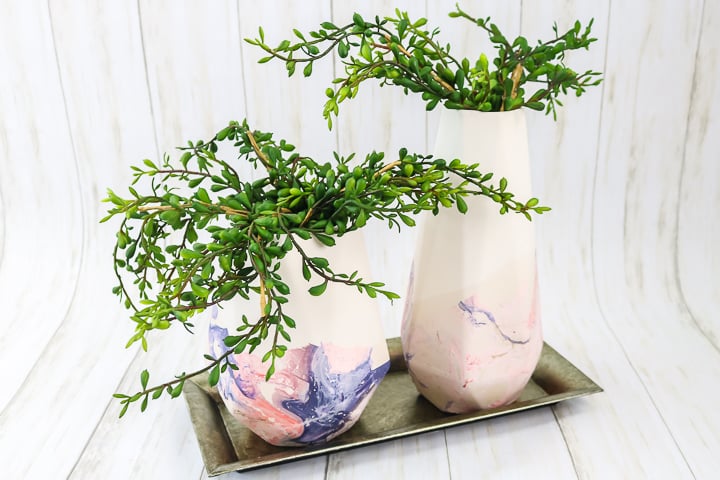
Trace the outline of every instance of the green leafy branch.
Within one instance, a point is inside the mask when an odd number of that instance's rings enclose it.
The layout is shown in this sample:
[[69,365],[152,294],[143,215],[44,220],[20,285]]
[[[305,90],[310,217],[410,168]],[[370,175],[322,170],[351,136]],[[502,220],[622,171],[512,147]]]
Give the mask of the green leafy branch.
[[[141,390],[131,395],[118,393],[124,415],[130,403],[139,402],[143,411],[150,399],[179,395],[185,380],[206,371],[215,385],[221,372],[234,366],[229,356],[267,345],[263,360],[270,362],[266,377],[273,375],[276,359],[283,357],[296,322],[286,311],[291,292],[278,270],[284,257],[293,249],[300,254],[303,277],[312,285],[307,289],[311,295],[322,295],[330,281],[348,285],[373,298],[380,294],[391,300],[400,298],[381,283],[366,281],[355,272],[335,272],[327,259],[308,255],[302,242],[314,239],[329,247],[335,245],[335,238],[363,227],[372,218],[386,222],[389,228],[416,225],[413,216],[427,210],[437,214],[441,208],[455,206],[461,213],[467,211],[466,196],[482,195],[498,204],[500,213],[514,212],[528,217],[548,211],[533,198],[521,203],[508,190],[504,177],[494,186],[492,173],[480,173],[477,164],[467,165],[456,159],[449,161],[399,150],[396,160],[385,164],[383,153],[373,152],[353,167],[353,155],[344,158],[334,153],[334,162],[320,163],[295,152],[295,147],[284,140],[275,141],[270,133],[251,131],[246,122],[232,122],[207,141],[189,142],[175,162],[166,154],[160,166],[149,160],[132,167],[134,179],[126,199],[109,189],[106,201],[113,204],[103,222],[117,216],[121,219],[112,256],[118,284],[112,289],[129,311],[136,330],[126,346],[139,342],[145,351],[148,347],[147,333],[180,325],[192,333],[194,315],[238,296],[247,300],[256,293],[260,300],[258,319],[250,321],[245,317],[235,333],[224,340],[228,352],[218,358],[207,356],[208,364],[196,372],[184,373],[156,386],[148,387],[149,372],[141,373]],[[254,169],[264,171],[256,181],[242,179],[232,163],[217,157],[219,143],[231,142],[238,153],[238,161],[248,162]],[[138,191],[137,183],[146,178],[147,192]]]
[[579,98],[588,87],[600,84],[600,73],[589,70],[579,74],[564,65],[565,53],[570,50],[587,49],[596,39],[591,37],[592,19],[584,28],[578,20],[567,32],[559,34],[557,24],[553,26],[554,38],[531,46],[525,37],[519,36],[511,42],[489,18],[476,18],[457,7],[449,16],[469,20],[486,32],[497,53],[491,64],[483,53],[474,62],[466,58],[458,59],[450,54],[450,45],[443,45],[439,39],[440,29],[426,30],[427,19],[411,20],[406,12],[395,11],[396,16],[367,20],[355,12],[352,22],[340,27],[330,22],[323,22],[320,29],[305,34],[294,29],[298,41],[282,40],[274,49],[266,43],[262,27],[258,38],[245,40],[270,54],[260,60],[260,64],[275,59],[284,62],[289,76],[294,74],[298,64],[304,64],[303,75],[311,76],[314,62],[336,51],[345,66],[343,75],[333,80],[335,87],[326,89],[327,100],[323,113],[331,129],[333,115],[338,116],[339,103],[357,96],[360,84],[367,80],[377,79],[381,86],[396,85],[408,92],[420,93],[429,111],[441,103],[447,108],[487,111],[508,111],[525,107],[556,115],[556,106],[563,106],[559,97],[573,91]]

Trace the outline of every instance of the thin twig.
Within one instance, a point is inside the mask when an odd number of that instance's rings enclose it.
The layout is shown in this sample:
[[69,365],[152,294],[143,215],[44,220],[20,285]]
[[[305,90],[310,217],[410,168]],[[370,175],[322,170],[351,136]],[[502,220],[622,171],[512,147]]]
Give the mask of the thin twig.
[[249,128],[246,132],[252,146],[258,157],[266,168],[267,169],[272,168],[271,164],[266,156],[260,149],[250,129]]

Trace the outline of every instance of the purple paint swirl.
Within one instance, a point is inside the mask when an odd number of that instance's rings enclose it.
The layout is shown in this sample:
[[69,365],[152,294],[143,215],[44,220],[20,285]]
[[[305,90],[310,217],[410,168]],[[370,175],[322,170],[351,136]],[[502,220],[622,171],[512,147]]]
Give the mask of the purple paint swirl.
[[[246,425],[272,444],[309,444],[325,442],[334,435],[350,427],[356,420],[364,407],[367,398],[384,377],[390,366],[389,360],[373,370],[371,363],[371,348],[356,366],[347,371],[333,370],[333,358],[343,354],[344,350],[337,347],[329,348],[309,344],[303,347],[288,350],[283,358],[276,363],[276,372],[268,383],[264,381],[264,374],[268,365],[261,362],[257,356],[245,353],[231,355],[228,360],[237,366],[238,370],[228,369],[221,376],[218,389],[230,412],[235,412]],[[210,330],[211,353],[217,358],[228,350],[223,341],[228,334],[228,330],[212,324]]]
[[494,325],[496,329],[504,339],[513,344],[526,344],[529,342],[530,338],[523,341],[514,339],[504,333],[498,324],[493,314],[488,311],[475,306],[473,297],[470,297],[468,300],[458,302],[458,306],[461,310],[469,315],[469,321],[475,326],[485,325],[488,323],[482,321],[475,316],[476,312],[483,315]]

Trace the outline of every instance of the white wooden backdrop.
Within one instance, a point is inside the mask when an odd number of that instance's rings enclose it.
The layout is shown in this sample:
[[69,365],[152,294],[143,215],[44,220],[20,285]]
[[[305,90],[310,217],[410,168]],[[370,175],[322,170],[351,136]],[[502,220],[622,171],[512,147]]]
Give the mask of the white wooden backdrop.
[[[276,132],[316,158],[328,157],[331,151],[430,150],[438,113],[426,114],[421,101],[395,90],[366,87],[358,99],[345,105],[336,133],[328,133],[321,115],[323,92],[338,63],[317,64],[313,79],[287,79],[282,64],[256,65],[260,52],[241,42],[263,25],[269,39],[285,38],[292,27],[308,29],[329,18],[341,22],[353,13],[388,14],[396,7],[438,23],[459,52],[475,55],[486,43],[472,27],[445,17],[455,1],[344,1],[152,0],[126,1],[0,0],[0,401],[0,478],[206,478],[183,400],[153,404],[144,415],[133,410],[121,421],[111,393],[135,387],[139,371],[151,365],[154,376],[171,375],[199,361],[203,342],[182,332],[154,341],[148,354],[122,348],[132,327],[110,291],[112,227],[98,224],[106,205],[99,203],[107,186],[122,190],[129,178],[129,165],[172,149],[189,138],[206,137],[232,119],[247,118],[257,128]],[[590,52],[572,56],[573,65],[604,70],[607,81],[580,100],[569,99],[556,124],[540,114],[529,115],[531,152],[538,196],[555,210],[537,221],[544,324],[546,339],[606,389],[606,393],[544,409],[227,478],[269,479],[462,478],[718,478],[720,453],[720,216],[716,210],[720,200],[720,1],[467,0],[463,7],[480,16],[489,15],[509,33],[535,38],[549,35],[553,20],[562,28],[594,16],[597,41]],[[390,236],[380,227],[371,227],[370,251],[377,276],[404,293],[415,232]],[[399,334],[400,306],[382,305],[387,336]]]

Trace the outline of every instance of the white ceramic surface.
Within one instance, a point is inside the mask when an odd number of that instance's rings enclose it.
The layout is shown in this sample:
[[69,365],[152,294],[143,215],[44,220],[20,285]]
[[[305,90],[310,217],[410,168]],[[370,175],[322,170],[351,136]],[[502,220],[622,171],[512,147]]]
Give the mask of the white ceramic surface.
[[[402,330],[403,347],[412,377],[419,391],[441,410],[458,413],[504,405],[516,399],[531,376],[542,348],[535,253],[534,225],[519,214],[500,215],[498,204],[485,197],[473,197],[468,203],[469,210],[465,215],[453,209],[444,209],[436,216],[427,217],[422,225],[410,280]],[[509,188],[521,201],[531,198],[530,169],[524,111],[488,113],[444,110],[441,117],[434,155],[449,160],[459,158],[465,163],[479,163],[483,172],[494,171],[493,184],[499,185],[501,176],[508,179]]]

